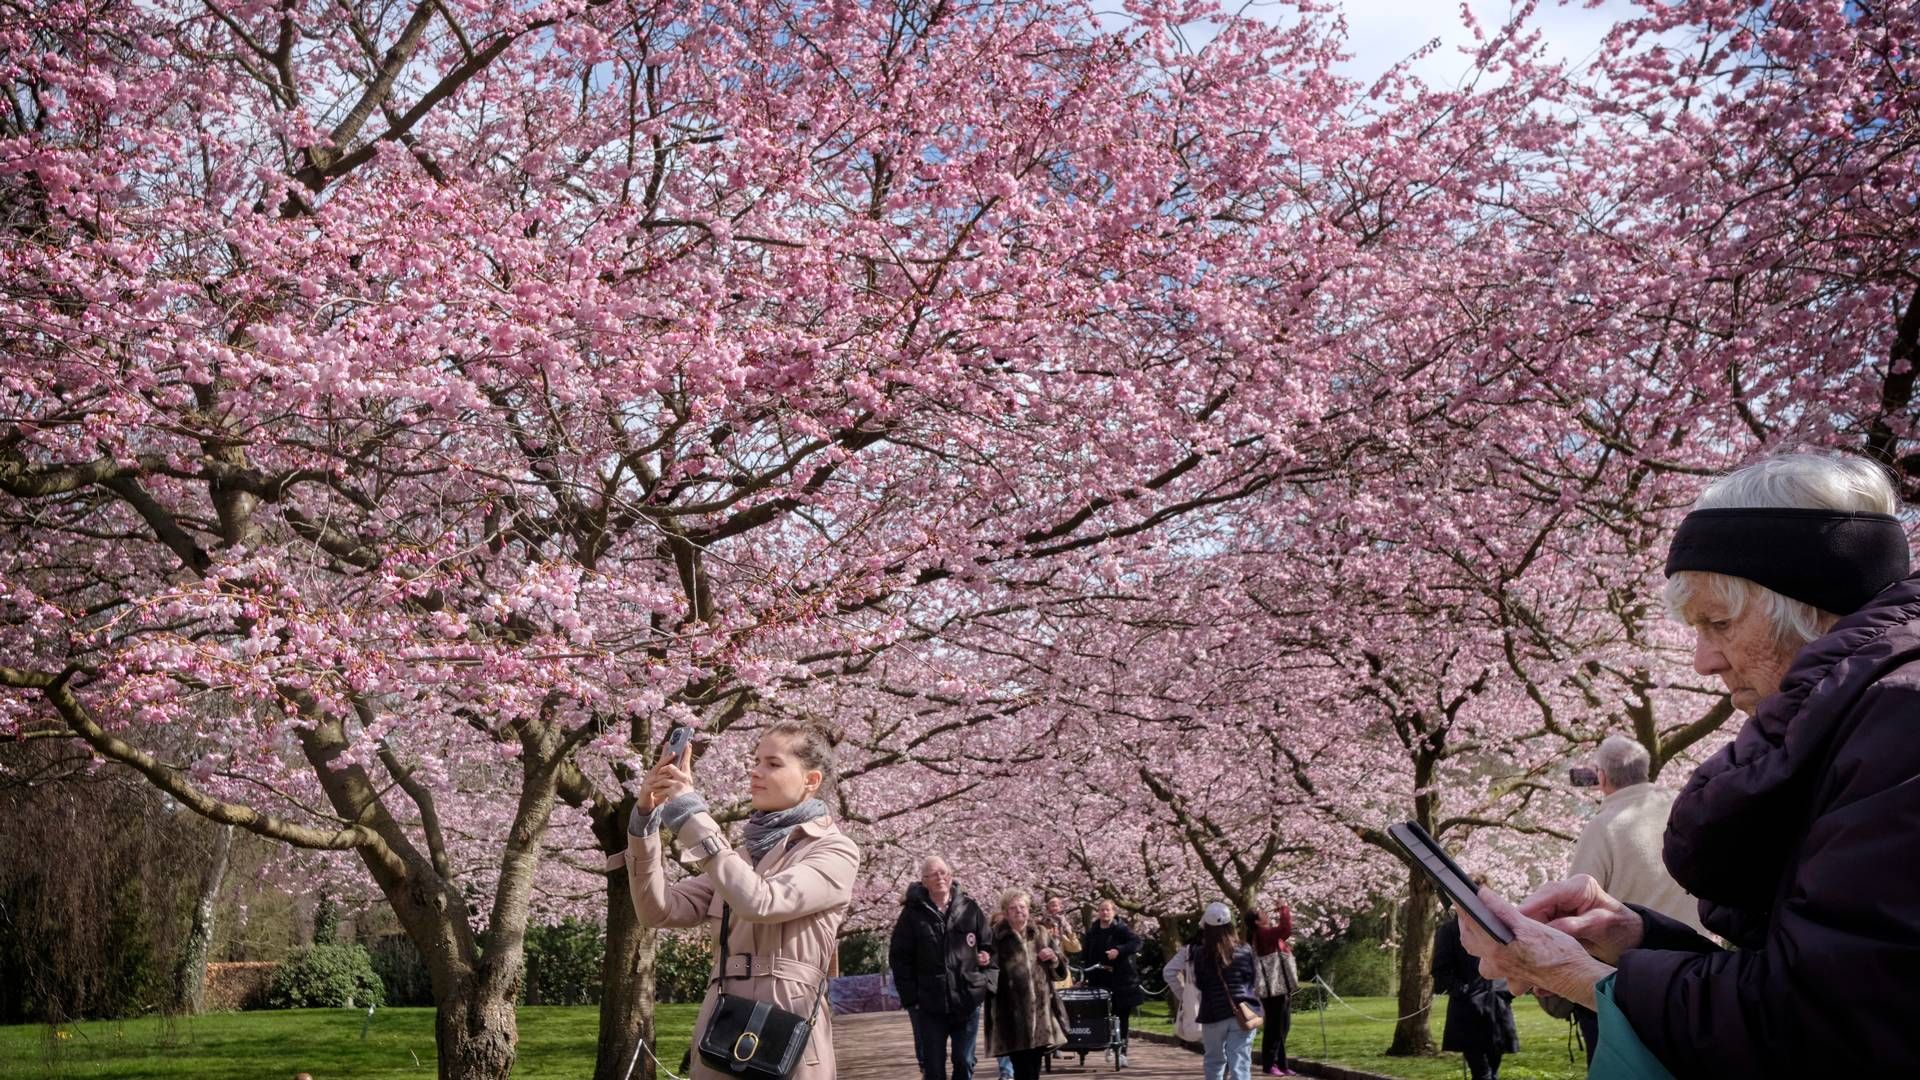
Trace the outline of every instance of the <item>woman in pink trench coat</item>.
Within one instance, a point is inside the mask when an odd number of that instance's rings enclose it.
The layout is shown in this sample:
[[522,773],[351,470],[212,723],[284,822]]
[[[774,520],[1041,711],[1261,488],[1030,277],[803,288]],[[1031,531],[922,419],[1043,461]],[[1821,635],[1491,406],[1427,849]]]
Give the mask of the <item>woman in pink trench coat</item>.
[[[693,1031],[696,1047],[720,992],[774,1004],[804,1017],[811,1012],[836,953],[838,931],[847,913],[860,858],[858,846],[832,822],[817,794],[833,782],[833,735],[820,727],[787,723],[772,727],[759,741],[749,787],[754,808],[742,848],[733,849],[693,788],[689,757],[661,762],[648,776],[648,789],[635,813],[624,858],[636,911],[643,924],[658,928],[687,928],[706,925],[709,941],[718,937],[724,903],[732,907],[724,982],[711,982]],[[829,1008],[823,1003],[793,1080],[832,1080],[836,1070]],[[684,860],[701,871],[672,885],[666,880],[659,829],[674,830]],[[730,1075],[706,1066],[695,1053],[692,1080],[730,1080]]]

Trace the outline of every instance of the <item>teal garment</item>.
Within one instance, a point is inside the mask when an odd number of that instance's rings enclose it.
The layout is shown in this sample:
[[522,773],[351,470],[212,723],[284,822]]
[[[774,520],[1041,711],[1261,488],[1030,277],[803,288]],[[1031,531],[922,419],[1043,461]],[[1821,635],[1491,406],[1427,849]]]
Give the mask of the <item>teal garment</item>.
[[1627,1019],[1613,1000],[1614,974],[1610,974],[1595,985],[1599,1035],[1587,1080],[1673,1080],[1673,1076],[1641,1042]]

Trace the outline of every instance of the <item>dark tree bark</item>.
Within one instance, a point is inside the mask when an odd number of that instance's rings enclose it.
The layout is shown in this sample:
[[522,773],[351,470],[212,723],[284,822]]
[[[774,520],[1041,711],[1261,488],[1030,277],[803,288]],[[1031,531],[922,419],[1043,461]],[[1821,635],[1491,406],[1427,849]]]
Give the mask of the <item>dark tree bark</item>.
[[[599,1035],[594,1080],[625,1080],[639,1042],[644,1039],[649,1048],[654,1047],[655,964],[658,936],[654,929],[641,925],[633,907],[626,873],[622,870],[607,874],[606,949],[603,961]],[[611,815],[596,815],[593,828],[603,850],[610,854],[626,847],[625,823],[632,800],[622,801]],[[655,1080],[654,1061],[643,1052],[631,1074],[633,1080]]]
[[1435,891],[1427,876],[1418,870],[1408,870],[1408,897],[1402,908],[1402,934],[1399,955],[1398,1020],[1388,1052],[1389,1056],[1422,1056],[1437,1053],[1430,1026],[1433,991],[1430,971],[1437,912]]

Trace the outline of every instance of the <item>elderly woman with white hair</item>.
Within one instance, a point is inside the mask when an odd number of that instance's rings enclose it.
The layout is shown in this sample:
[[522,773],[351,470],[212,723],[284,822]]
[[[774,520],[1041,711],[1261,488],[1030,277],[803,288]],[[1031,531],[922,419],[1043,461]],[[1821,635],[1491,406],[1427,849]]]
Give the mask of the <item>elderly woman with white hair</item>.
[[1546,885],[1516,908],[1488,891],[1482,896],[1515,933],[1506,946],[1469,924],[1462,935],[1488,977],[1506,977],[1517,993],[1534,986],[1598,1009],[1602,1034],[1590,1077],[1920,1076],[1920,685],[1920,577],[1913,577],[1897,494],[1884,471],[1866,460],[1836,455],[1789,454],[1764,459],[1709,485],[1676,532],[1667,559],[1669,608],[1694,631],[1694,667],[1718,678],[1749,719],[1731,743],[1698,768],[1675,803],[1663,845],[1666,868],[1700,903],[1704,924],[1737,947],[1726,951],[1671,918],[1615,900],[1584,875]]
[[1053,932],[1031,917],[1031,896],[1024,890],[1015,888],[1002,893],[989,948],[1000,976],[987,1004],[985,1027],[988,1054],[1011,1058],[1015,1080],[1037,1080],[1047,1052],[1065,1042],[1066,1014],[1055,984],[1070,968]]

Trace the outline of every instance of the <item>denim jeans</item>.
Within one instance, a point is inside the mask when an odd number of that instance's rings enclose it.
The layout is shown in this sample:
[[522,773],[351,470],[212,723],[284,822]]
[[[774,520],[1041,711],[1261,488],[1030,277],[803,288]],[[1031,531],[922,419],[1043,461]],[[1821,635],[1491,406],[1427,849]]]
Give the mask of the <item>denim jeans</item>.
[[1230,1016],[1226,1019],[1202,1025],[1202,1039],[1204,1051],[1204,1075],[1207,1080],[1250,1080],[1252,1047],[1254,1032],[1241,1029],[1236,1019]]
[[921,1009],[910,1010],[909,1014],[915,1041],[915,1051],[924,1080],[948,1080],[947,1068],[950,1044],[953,1080],[972,1080],[982,1011],[978,1005],[963,1015],[934,1014]]

